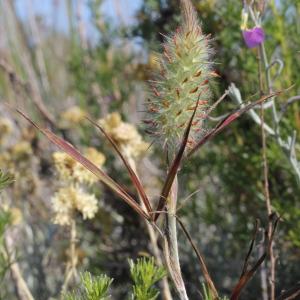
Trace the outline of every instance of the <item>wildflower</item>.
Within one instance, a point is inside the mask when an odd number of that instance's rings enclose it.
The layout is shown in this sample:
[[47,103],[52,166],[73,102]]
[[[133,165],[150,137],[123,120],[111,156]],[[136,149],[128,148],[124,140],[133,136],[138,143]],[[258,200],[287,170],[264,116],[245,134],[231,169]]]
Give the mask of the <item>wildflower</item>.
[[11,157],[16,161],[21,161],[29,158],[32,154],[33,153],[32,150],[30,143],[26,141],[22,141],[17,143],[10,149]]
[[98,210],[97,201],[95,195],[86,193],[82,190],[79,189],[77,192],[76,203],[76,208],[82,215],[84,220],[85,219],[90,219],[94,218]]
[[78,106],[74,106],[62,113],[61,118],[62,118],[64,127],[68,127],[72,125],[80,123],[85,120],[86,112],[79,107]]
[[[53,155],[55,167],[59,174],[62,179],[66,181],[75,181],[81,183],[85,183],[92,184],[97,182],[97,177],[92,173],[77,162],[67,154],[63,152],[55,152]],[[99,167],[102,167],[105,161],[105,156],[94,148],[90,147],[84,151],[84,155],[96,165]]]
[[64,152],[54,152],[53,155],[54,162],[56,169],[58,172],[61,178],[65,180],[70,180],[73,178],[74,168],[76,164],[76,161]]
[[166,38],[163,48],[162,54],[157,54],[157,60],[160,66],[153,79],[150,83],[150,87],[151,91],[148,103],[149,120],[144,121],[148,124],[149,131],[154,135],[161,138],[163,143],[168,145],[168,149],[176,147],[181,139],[198,101],[197,110],[191,130],[190,137],[191,141],[199,138],[203,132],[203,123],[211,97],[211,92],[209,86],[209,82],[214,76],[210,59],[211,50],[209,46],[209,38],[203,34],[202,30],[198,22],[196,14],[190,1],[182,1],[183,9],[183,25],[172,35]]
[[254,48],[258,46],[262,43],[263,43],[265,39],[265,35],[264,31],[261,27],[257,26],[251,29],[248,29],[247,25],[248,21],[248,13],[245,7],[242,11],[242,19],[241,28],[244,40],[248,48]]
[[123,122],[119,113],[113,112],[115,113],[110,114],[105,118],[98,121],[99,123],[121,149],[126,154],[133,157],[137,157],[145,153],[149,146],[149,144],[143,141],[141,136],[138,132],[135,126],[131,124]]
[[3,142],[3,141],[7,136],[8,135],[12,132],[13,128],[13,126],[10,120],[6,118],[0,118],[0,143]]
[[71,185],[69,186],[60,188],[56,194],[52,197],[51,202],[54,213],[54,217],[53,222],[60,225],[70,225],[73,218],[76,212],[80,212],[84,219],[93,219],[98,210],[97,201],[95,195],[86,193],[79,186],[75,185]]
[[[79,182],[82,183],[92,184],[96,182],[98,180],[96,176],[80,164],[76,162],[74,166],[73,173],[74,178]],[[91,161],[98,167],[102,167],[105,161],[105,156],[94,148],[90,147],[85,152],[85,156]]]
[[243,34],[244,40],[248,48],[254,48],[258,46],[263,43],[265,39],[265,35],[264,30],[260,27],[253,27],[255,28],[243,30]]

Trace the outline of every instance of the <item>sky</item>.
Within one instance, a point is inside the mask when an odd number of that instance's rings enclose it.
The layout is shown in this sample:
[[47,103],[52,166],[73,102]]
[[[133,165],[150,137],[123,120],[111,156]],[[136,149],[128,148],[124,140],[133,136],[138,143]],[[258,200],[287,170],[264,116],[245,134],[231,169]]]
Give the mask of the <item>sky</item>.
[[[48,25],[51,26],[55,25],[56,28],[64,31],[68,31],[68,26],[66,8],[66,0],[15,0],[16,5],[18,13],[22,19],[26,20],[29,11],[33,10],[34,14],[43,17],[44,22]],[[133,22],[135,13],[141,4],[142,0],[103,0],[102,10],[104,14],[112,19],[112,22],[119,23],[120,19],[117,14],[117,10],[116,8],[117,6],[125,23],[129,24]],[[82,2],[82,17],[83,21],[88,22],[90,18],[90,13],[87,7],[88,0],[71,0],[76,8],[78,1]]]

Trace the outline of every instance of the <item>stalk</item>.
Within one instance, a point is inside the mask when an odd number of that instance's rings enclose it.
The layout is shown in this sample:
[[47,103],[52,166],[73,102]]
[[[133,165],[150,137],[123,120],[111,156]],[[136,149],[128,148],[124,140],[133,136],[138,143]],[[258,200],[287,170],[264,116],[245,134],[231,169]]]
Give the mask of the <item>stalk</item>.
[[182,276],[179,258],[178,249],[177,229],[176,214],[177,207],[178,185],[177,174],[173,183],[171,191],[168,200],[168,212],[166,215],[166,219],[164,241],[164,250],[166,262],[171,276],[179,296],[181,300],[187,300],[189,299],[187,295],[185,285]]
[[[147,229],[150,239],[150,241],[154,256],[158,265],[159,266],[163,266],[163,262],[161,254],[161,251],[159,250],[157,242],[158,242],[157,235],[154,229],[150,223],[146,221],[146,225]],[[164,277],[162,280],[163,299],[166,300],[172,300],[172,297],[167,277]],[[123,147],[122,152],[125,156],[127,158],[128,162],[135,173],[138,175],[135,159],[130,154],[126,149],[127,148]],[[139,194],[139,200],[141,205],[143,209],[147,209],[146,208]]]

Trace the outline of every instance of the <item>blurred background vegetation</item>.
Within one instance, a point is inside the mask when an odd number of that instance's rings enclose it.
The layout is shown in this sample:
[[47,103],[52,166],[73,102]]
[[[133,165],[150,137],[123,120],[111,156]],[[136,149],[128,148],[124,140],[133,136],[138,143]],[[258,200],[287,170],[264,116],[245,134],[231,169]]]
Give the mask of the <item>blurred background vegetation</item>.
[[[5,104],[19,108],[41,124],[48,126],[81,149],[92,146],[106,155],[105,170],[126,187],[134,195],[127,173],[102,137],[77,114],[83,111],[98,120],[117,110],[124,121],[135,124],[143,138],[151,144],[152,138],[144,134],[142,121],[147,99],[147,82],[156,66],[152,54],[160,50],[164,37],[176,29],[179,23],[179,6],[177,0],[110,1],[52,0],[41,1],[27,0],[10,1],[0,0],[0,168],[14,174],[15,182],[1,194],[2,209],[8,206],[12,214],[10,231],[19,264],[35,299],[53,299],[58,295],[63,279],[68,246],[68,229],[52,223],[50,200],[59,185],[51,154],[57,149],[41,137]],[[228,295],[239,276],[255,222],[258,217],[265,226],[267,221],[264,201],[260,127],[246,115],[205,146],[196,156],[192,157],[180,172],[180,202],[196,190],[179,213],[205,257],[211,274],[222,294]],[[89,187],[98,198],[99,209],[94,220],[83,220],[78,215],[78,270],[87,270],[95,274],[105,273],[114,279],[113,299],[125,299],[130,281],[128,259],[151,255],[145,224],[130,209],[107,190],[99,185]],[[205,34],[211,34],[214,53],[215,68],[220,77],[213,86],[214,98],[218,99],[232,82],[238,86],[245,100],[258,99],[257,53],[244,46],[240,30],[242,1],[230,0],[194,0]],[[299,183],[287,159],[280,148],[272,138],[267,138],[267,156],[269,164],[270,195],[274,209],[282,218],[275,240],[275,251],[277,259],[276,286],[277,293],[293,285],[300,277],[300,220]],[[300,4],[298,0],[269,0],[262,20],[266,35],[265,45],[269,58],[282,60],[284,64],[281,74],[274,82],[275,91],[294,86],[277,99],[279,107],[292,96],[300,94]],[[155,142],[140,161],[138,168],[150,194],[157,200],[164,177],[165,158],[159,146]],[[180,233],[180,250],[183,273],[191,299],[199,299],[202,279],[201,271],[191,248]],[[294,128],[300,133],[300,106],[295,102],[287,111],[281,129],[284,135]],[[261,299],[260,271],[243,293],[243,299]],[[14,286],[6,274],[2,282],[0,295],[4,299],[14,299]],[[213,114],[220,115],[237,107],[228,98]],[[267,114],[266,120],[272,122]]]

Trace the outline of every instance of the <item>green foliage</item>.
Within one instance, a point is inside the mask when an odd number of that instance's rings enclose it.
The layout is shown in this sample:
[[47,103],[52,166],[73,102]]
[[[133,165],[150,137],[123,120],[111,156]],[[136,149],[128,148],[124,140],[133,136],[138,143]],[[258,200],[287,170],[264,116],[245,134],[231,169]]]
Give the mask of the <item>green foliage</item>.
[[69,293],[64,296],[64,300],[105,300],[109,298],[109,288],[113,280],[105,275],[102,275],[94,277],[88,272],[84,272],[81,276],[81,283],[82,285],[78,291]]
[[[0,208],[0,283],[2,281],[7,270],[7,262],[4,245],[4,236],[5,230],[11,219],[10,213]],[[10,184],[13,182],[13,177],[11,174],[7,174],[3,173],[0,169],[0,192]],[[2,296],[0,292],[0,294],[0,299]]]
[[153,285],[160,280],[166,275],[166,271],[163,267],[159,267],[155,265],[154,258],[147,259],[143,257],[142,259],[138,259],[135,264],[131,259],[129,262],[130,266],[130,270],[131,276],[134,282],[132,297],[131,299],[136,300],[154,300],[158,298],[159,292]]
[[[205,284],[203,282],[202,286],[202,290],[203,296],[202,294],[203,300],[213,300],[214,298],[210,290],[208,289],[207,288]],[[228,300],[228,298],[226,297],[222,297],[217,299],[221,300]]]
[[[80,102],[81,108],[87,108],[94,116],[99,116],[104,102],[110,102],[112,106],[108,107],[113,110],[120,109],[121,104],[128,98],[134,87],[131,82],[133,75],[133,56],[130,52],[126,50],[126,41],[120,38],[120,33],[114,28],[110,24],[109,20],[100,11],[102,1],[97,0],[89,1],[89,7],[91,15],[91,21],[95,28],[96,33],[95,46],[88,48],[84,48],[78,43],[74,43],[69,60],[69,68],[72,79],[72,88]],[[99,99],[104,100],[99,106]]]
[[0,169],[0,191],[2,190],[12,183],[14,180],[13,176],[11,174],[7,174],[3,173]]
[[2,288],[3,280],[7,270],[8,270],[8,265],[6,252],[5,247],[4,236],[5,230],[8,224],[10,223],[11,217],[9,212],[7,212],[0,208],[0,299],[5,299],[4,294],[4,289]]

